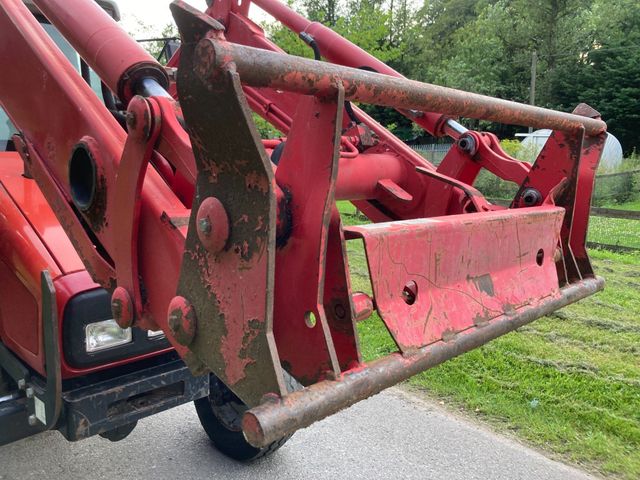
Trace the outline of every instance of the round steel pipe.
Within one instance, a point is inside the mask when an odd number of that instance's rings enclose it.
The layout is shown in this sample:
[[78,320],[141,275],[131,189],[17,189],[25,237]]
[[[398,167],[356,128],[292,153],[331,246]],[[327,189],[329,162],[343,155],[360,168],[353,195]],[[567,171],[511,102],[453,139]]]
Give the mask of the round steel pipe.
[[406,356],[396,353],[378,359],[359,369],[347,373],[337,380],[325,380],[281,398],[273,398],[247,411],[243,418],[242,426],[245,437],[254,446],[260,448],[345,408],[445,361],[482,345],[493,339],[512,331],[538,318],[599,291],[604,287],[604,280],[598,277],[583,280],[561,289],[559,295],[536,306],[525,307],[512,316],[503,316],[482,327],[472,329],[462,332],[447,342],[440,341],[422,348],[412,355]]
[[456,116],[488,120],[502,123],[575,132],[584,127],[586,135],[595,135],[606,131],[606,124],[600,120],[556,111],[439,86],[362,70],[236,44],[216,39],[203,39],[198,46],[195,54],[201,61],[200,75],[205,78],[215,78],[223,69],[233,62],[243,84],[255,87],[264,87],[310,95],[325,96],[335,96],[337,82],[341,82],[345,90],[345,99],[402,109],[435,112]]
[[[312,22],[296,12],[288,6],[277,0],[254,0],[253,3],[282,23],[297,34],[303,32],[312,36],[319,46],[322,57],[332,63],[355,68],[367,67],[368,70],[395,77],[404,78],[402,75],[361,48],[347,40],[331,29],[319,22]],[[424,128],[433,135],[438,136],[442,133],[449,135],[456,139],[459,135],[454,128],[450,128],[450,119],[443,122],[441,118],[443,114],[430,112],[422,112],[417,116],[406,110],[400,110],[401,113]]]
[[406,162],[398,156],[386,153],[380,154],[361,154],[354,158],[341,158],[339,162],[335,196],[336,200],[361,200],[376,199],[380,192],[378,185],[379,180],[390,179],[397,184],[404,184],[407,171]]

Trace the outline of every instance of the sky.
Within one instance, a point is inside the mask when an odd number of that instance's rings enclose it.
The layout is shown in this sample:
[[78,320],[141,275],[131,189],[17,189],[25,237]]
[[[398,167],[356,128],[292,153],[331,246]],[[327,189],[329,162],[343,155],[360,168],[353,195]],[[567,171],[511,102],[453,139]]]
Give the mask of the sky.
[[[140,21],[154,29],[153,32],[159,34],[163,27],[170,23],[174,23],[169,8],[171,0],[137,0],[133,1],[127,0],[121,0],[117,2],[119,6],[121,14],[121,24],[125,30],[132,33],[136,33],[140,30],[139,25]],[[188,3],[201,10],[206,9],[206,4],[205,0],[187,0]]]
[[[168,7],[172,0],[119,0],[118,3],[121,13],[121,24],[125,30],[134,34],[143,33],[147,35],[158,35],[166,25],[174,22]],[[206,0],[186,0],[188,3],[201,10],[206,8]],[[256,21],[260,21],[266,18],[264,14],[260,15],[255,8],[250,8],[250,17]],[[149,27],[146,31],[142,32],[140,26],[140,22]]]

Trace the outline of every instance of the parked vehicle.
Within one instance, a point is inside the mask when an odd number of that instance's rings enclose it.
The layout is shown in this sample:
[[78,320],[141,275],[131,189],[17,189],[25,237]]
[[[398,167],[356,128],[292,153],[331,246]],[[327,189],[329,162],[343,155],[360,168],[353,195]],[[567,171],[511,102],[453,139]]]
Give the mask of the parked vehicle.
[[[221,452],[244,461],[273,452],[298,429],[601,289],[604,281],[595,276],[584,247],[594,175],[604,145],[606,126],[596,111],[584,104],[567,114],[408,80],[321,24],[309,21],[276,0],[214,1],[204,13],[178,0],[170,5],[183,43],[164,67],[118,26],[119,9],[112,0],[0,0],[0,58],[7,67],[0,76],[0,275],[0,445],[55,428],[72,442],[97,434],[116,441],[126,437],[140,419],[193,400],[203,427]],[[450,136],[455,142],[437,169],[368,116],[356,103],[370,103],[397,109],[435,137]],[[509,158],[493,134],[467,130],[453,118],[462,116],[553,130],[534,166]],[[252,2],[297,33],[313,49],[315,60],[285,55],[247,16]],[[378,314],[399,350],[368,363],[361,358],[356,324]],[[509,208],[491,204],[472,184],[482,168],[521,187]],[[345,242],[363,242],[370,273],[371,293],[352,291]],[[335,202],[349,200],[372,221],[370,225],[344,226]],[[260,139],[254,123],[256,113],[283,133],[280,139]]]

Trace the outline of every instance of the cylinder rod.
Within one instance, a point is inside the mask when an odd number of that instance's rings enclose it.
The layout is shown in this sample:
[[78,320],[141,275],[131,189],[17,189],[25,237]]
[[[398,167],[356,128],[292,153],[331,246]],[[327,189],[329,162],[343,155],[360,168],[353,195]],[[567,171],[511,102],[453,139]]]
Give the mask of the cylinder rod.
[[200,74],[206,76],[217,76],[220,70],[233,61],[243,84],[256,87],[266,87],[309,95],[332,96],[336,90],[336,82],[341,81],[344,87],[346,99],[355,101],[404,109],[435,112],[457,116],[488,120],[502,123],[575,132],[584,127],[586,135],[595,135],[606,131],[606,124],[600,120],[556,111],[420,82],[332,64],[240,45],[216,39],[205,39],[199,44],[196,53],[200,58],[204,67]]
[[[355,68],[364,69],[395,77],[404,78],[401,74],[356,45],[346,39],[333,30],[319,22],[311,21],[296,12],[289,6],[277,0],[252,0],[253,3],[282,23],[297,34],[303,33],[312,36],[319,46],[322,57],[332,63]],[[442,119],[442,114],[431,112],[422,112],[417,116],[405,110],[400,110],[401,113],[424,128],[432,135],[439,136],[443,133],[457,139],[459,135],[456,128],[452,128],[451,119]]]
[[514,315],[501,317],[484,326],[462,332],[448,342],[440,341],[422,348],[410,357],[395,353],[376,360],[361,368],[344,374],[337,380],[325,380],[281,398],[269,400],[247,411],[244,416],[242,426],[245,437],[253,445],[260,448],[362,400],[367,398],[412,376],[484,344],[491,340],[514,330],[538,318],[599,291],[604,287],[604,280],[598,277],[586,279],[561,289],[559,296],[532,307],[525,307]]
[[134,40],[94,1],[78,0],[33,0],[37,7],[58,30],[98,75],[111,91],[115,92],[122,101],[126,103],[138,92],[139,82],[146,78],[153,78],[165,90],[168,86],[168,78],[162,66]]

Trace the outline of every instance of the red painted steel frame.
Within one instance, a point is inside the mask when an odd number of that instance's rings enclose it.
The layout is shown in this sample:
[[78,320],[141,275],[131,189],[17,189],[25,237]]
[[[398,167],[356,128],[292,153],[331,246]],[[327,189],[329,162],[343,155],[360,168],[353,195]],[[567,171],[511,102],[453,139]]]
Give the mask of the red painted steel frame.
[[[407,80],[325,27],[309,22],[274,0],[255,1],[295,31],[313,33],[325,58],[350,67],[369,67],[387,75],[284,55],[247,16],[249,2],[215,1],[205,15],[180,1],[171,7],[184,41],[179,60],[177,89],[180,105],[164,95],[142,98],[144,79],[164,84],[163,70],[89,0],[36,0],[39,6],[105,82],[128,105],[126,133],[53,44],[20,0],[8,0],[0,15],[0,59],[17,66],[0,76],[0,101],[23,134],[15,139],[23,158],[96,282],[113,291],[114,313],[120,324],[163,329],[174,347],[195,372],[213,371],[251,407],[262,405],[246,416],[245,430],[256,445],[293,430],[387,386],[407,372],[438,363],[425,360],[435,348],[440,362],[602,287],[594,278],[584,246],[590,195],[606,127],[593,110],[579,108],[573,116]],[[437,169],[354,106],[358,122],[345,114],[345,98],[396,107],[433,134],[453,136],[458,141]],[[445,113],[557,128],[532,169],[503,153],[494,135],[467,131],[449,120]],[[347,229],[347,237],[364,239],[374,298],[351,293],[343,227],[334,200],[352,200],[374,222],[392,221]],[[415,353],[414,361],[390,357],[391,371],[361,364],[354,324],[375,307],[404,355]],[[522,186],[510,209],[491,205],[472,185],[481,168]],[[91,200],[84,206],[72,194],[69,160],[81,150],[94,171]],[[251,108],[288,135],[277,167],[268,160],[277,143],[260,141],[251,117]],[[288,395],[281,369],[313,388],[291,395],[291,402],[262,404],[264,394]],[[307,408],[316,404],[318,390],[336,401],[315,414]],[[368,385],[345,396],[340,388],[364,376]],[[290,412],[304,412],[297,421]]]
[[[46,269],[54,282],[57,298],[59,330],[62,336],[64,311],[68,301],[79,293],[99,288],[86,271],[81,260],[60,223],[35,182],[23,175],[24,163],[17,152],[0,152],[0,258],[5,260],[0,262],[0,336],[5,345],[13,351],[28,365],[40,374],[45,375],[45,359],[42,347],[41,300],[38,279],[42,271]],[[61,360],[61,374],[63,379],[86,375],[95,371],[114,367],[160,353],[161,351],[85,368],[79,368],[69,365],[63,352]]]
[[[116,177],[126,138],[126,133],[62,54],[21,1],[9,0],[0,12],[0,56],[21,67],[9,69],[0,78],[1,103],[26,140],[23,155],[31,171],[94,279],[103,286],[112,289],[116,286],[116,272],[110,256],[99,252],[114,252],[116,242],[123,240],[130,244],[131,239],[119,239],[114,236],[114,226],[122,216],[113,207]],[[143,279],[166,279],[152,288],[147,288],[146,317],[140,319],[140,325],[149,329],[167,328],[166,308],[175,291],[181,260],[185,232],[170,225],[165,221],[166,215],[186,211],[184,206],[154,169],[148,169],[139,198],[140,214],[138,238],[139,272]],[[97,182],[94,202],[92,208],[80,214],[72,207],[68,171],[71,154],[79,143],[85,144],[95,160]],[[94,16],[101,18],[104,13],[94,2],[76,2],[74,13],[88,25]],[[143,245],[152,245],[163,254],[161,263],[153,250]],[[186,348],[174,343],[178,351],[184,354]],[[127,45],[121,45],[122,50],[135,43],[130,38]],[[42,81],[43,72],[47,72],[47,82]],[[109,57],[109,61],[118,63],[118,58]],[[56,122],[49,121],[54,114]]]

